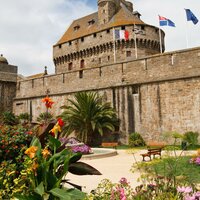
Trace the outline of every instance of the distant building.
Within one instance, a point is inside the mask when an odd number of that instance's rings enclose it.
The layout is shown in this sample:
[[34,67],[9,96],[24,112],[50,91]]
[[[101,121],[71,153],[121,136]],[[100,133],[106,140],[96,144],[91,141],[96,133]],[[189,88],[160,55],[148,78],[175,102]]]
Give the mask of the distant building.
[[17,66],[10,65],[5,57],[4,58],[2,54],[0,56],[0,112],[1,114],[6,111],[12,111],[13,105],[13,99],[15,98],[16,94],[17,75]]

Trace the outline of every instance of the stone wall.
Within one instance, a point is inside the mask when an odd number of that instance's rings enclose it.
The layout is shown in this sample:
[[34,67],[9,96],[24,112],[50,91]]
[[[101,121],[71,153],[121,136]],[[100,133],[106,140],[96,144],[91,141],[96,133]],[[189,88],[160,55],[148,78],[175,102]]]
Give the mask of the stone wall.
[[[113,29],[107,30],[100,32],[96,33],[96,36],[92,35],[85,36],[82,43],[81,38],[71,41],[71,44],[67,43],[60,45],[54,46],[53,53],[54,62],[56,66],[56,73],[64,73],[68,71],[73,70],[72,71],[80,69],[80,64],[81,60],[85,61],[84,68],[89,68],[98,67],[110,63],[114,63],[114,47],[115,51],[116,61],[126,61],[132,59],[136,59],[134,33],[133,29],[133,25],[129,26],[126,26],[126,30],[128,30],[130,35],[128,41],[116,41],[115,48],[113,41]],[[136,39],[137,47],[137,54],[138,58],[159,53],[160,50],[158,28],[152,26],[146,25],[142,25],[144,30],[143,29],[143,34],[138,34]],[[72,69],[69,70],[69,63],[72,63]],[[164,32],[162,32],[162,39],[164,44]],[[130,51],[129,56],[127,56],[127,51]],[[121,27],[115,27],[115,29],[121,29]],[[142,28],[139,24],[137,28]],[[164,51],[164,45],[163,49]]]
[[1,118],[1,114],[6,111],[12,111],[13,105],[13,99],[14,99],[16,95],[16,91],[17,73],[17,67],[12,65],[9,65],[4,63],[0,63],[0,116]]
[[45,76],[41,78],[18,82],[17,95],[14,104],[14,110],[16,114],[32,110],[34,121],[39,114],[45,111],[45,107],[40,101],[45,95],[47,89],[49,89],[51,98],[56,102],[51,112],[56,116],[62,111],[59,108],[67,102],[67,98],[72,98],[74,93],[80,91],[96,91],[103,95],[105,101],[109,101],[116,110],[121,121],[120,131],[125,134],[123,139],[127,142],[128,134],[135,131],[140,132],[146,140],[158,140],[162,132],[169,131],[177,131],[182,133],[186,131],[200,131],[199,119],[200,115],[200,48],[191,49],[161,54],[141,59],[124,62],[83,70],[83,76],[81,79],[79,76],[80,71],[69,72],[61,74]]

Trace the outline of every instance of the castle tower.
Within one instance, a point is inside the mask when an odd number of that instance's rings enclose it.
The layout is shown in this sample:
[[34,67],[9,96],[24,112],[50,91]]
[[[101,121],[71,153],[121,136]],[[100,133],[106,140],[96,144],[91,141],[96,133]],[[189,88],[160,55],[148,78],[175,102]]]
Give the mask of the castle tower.
[[120,4],[120,0],[98,0],[98,20],[100,25],[108,23],[111,19],[117,12],[119,10]]
[[16,95],[16,91],[17,73],[17,66],[10,65],[5,57],[1,54],[0,57],[0,120],[3,112],[8,111],[12,111],[13,101]]

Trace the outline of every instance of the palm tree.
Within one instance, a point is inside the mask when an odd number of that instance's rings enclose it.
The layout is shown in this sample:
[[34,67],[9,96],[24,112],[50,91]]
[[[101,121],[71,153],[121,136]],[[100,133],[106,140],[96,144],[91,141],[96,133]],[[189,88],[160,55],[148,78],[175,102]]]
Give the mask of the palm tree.
[[68,106],[64,106],[60,107],[65,111],[61,114],[62,119],[66,122],[66,124],[63,130],[68,135],[74,131],[77,137],[77,138],[87,144],[91,145],[94,139],[94,135],[97,134],[103,136],[104,132],[109,130],[114,131],[119,125],[119,121],[117,117],[116,113],[109,103],[103,103],[101,98],[97,93],[91,92],[80,92],[75,94],[75,100],[67,100],[72,104]]

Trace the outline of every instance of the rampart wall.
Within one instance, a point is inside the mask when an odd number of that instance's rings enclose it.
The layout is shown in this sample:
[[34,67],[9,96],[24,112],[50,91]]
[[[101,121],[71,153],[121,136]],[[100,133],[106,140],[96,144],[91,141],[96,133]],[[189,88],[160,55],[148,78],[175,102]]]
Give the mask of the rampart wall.
[[61,112],[60,107],[67,102],[67,98],[73,98],[73,92],[93,90],[97,91],[103,96],[105,101],[109,101],[116,110],[121,121],[121,132],[124,133],[124,138],[127,142],[127,134],[136,131],[141,133],[146,140],[158,140],[162,132],[169,131],[177,131],[182,133],[188,131],[200,131],[200,122],[199,124],[200,113],[200,48],[194,48],[185,50],[156,55],[142,59],[109,65],[83,70],[82,78],[80,78],[80,70],[55,75],[51,75],[40,78],[18,82],[17,91],[17,95],[14,104],[14,109],[16,114],[23,112],[32,112],[34,120],[38,116],[40,112],[45,111],[44,105],[40,101],[45,95],[48,88],[49,94],[56,103],[51,112],[56,116]]

